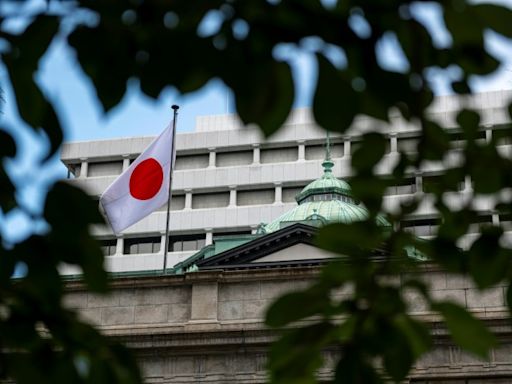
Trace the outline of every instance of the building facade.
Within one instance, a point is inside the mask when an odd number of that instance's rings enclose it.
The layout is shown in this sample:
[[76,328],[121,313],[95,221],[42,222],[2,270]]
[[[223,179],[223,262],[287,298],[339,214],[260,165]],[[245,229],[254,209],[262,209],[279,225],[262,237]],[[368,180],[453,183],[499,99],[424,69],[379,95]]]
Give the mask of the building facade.
[[[95,228],[96,235],[102,239],[110,272],[123,272],[112,282],[113,290],[107,297],[87,293],[79,280],[70,280],[65,302],[111,337],[121,340],[136,352],[147,383],[266,383],[266,351],[277,334],[263,325],[264,314],[270,303],[282,294],[308,286],[319,272],[318,266],[333,255],[315,247],[312,241],[316,226],[332,221],[346,221],[361,219],[365,211],[351,199],[349,183],[340,179],[350,179],[350,158],[362,134],[375,123],[368,119],[359,119],[345,135],[333,137],[330,159],[325,160],[325,134],[315,126],[307,109],[293,112],[283,130],[269,140],[264,140],[255,129],[242,130],[232,115],[200,118],[195,132],[179,134],[171,220],[171,232],[168,274],[162,274],[165,215],[165,207],[128,229],[116,239],[107,228]],[[500,345],[492,350],[490,361],[482,361],[463,352],[453,344],[439,318],[414,291],[405,291],[409,313],[430,324],[435,347],[415,365],[406,382],[420,384],[503,384],[512,382],[512,330],[505,301],[506,286],[499,285],[481,292],[466,278],[448,274],[430,262],[423,262],[418,277],[427,283],[436,299],[450,299],[470,309],[499,337]],[[426,194],[425,204],[403,224],[420,237],[432,237],[439,221],[428,196],[429,187],[444,168],[456,163],[461,142],[453,114],[461,105],[470,105],[482,114],[481,140],[498,139],[499,151],[512,156],[512,144],[499,132],[511,121],[505,109],[512,93],[497,92],[475,96],[468,101],[453,96],[438,99],[431,111],[432,118],[444,125],[453,137],[453,149],[444,164],[427,164],[419,173],[413,174],[401,185],[390,186],[383,200],[390,211],[403,200],[420,193]],[[61,158],[72,174],[71,182],[81,186],[97,197],[149,142],[151,137],[66,144]],[[389,139],[388,152],[378,168],[379,176],[388,176],[400,150],[415,151],[418,130],[394,115],[391,125],[382,127]],[[493,213],[491,200],[475,200],[480,216],[460,245],[466,248],[477,235],[480,226],[499,223],[509,229],[511,218]],[[321,381],[331,379],[338,350],[324,350],[325,364],[318,374]],[[458,205],[471,194],[471,180],[467,178],[457,191],[446,197]],[[389,284],[400,285],[409,275],[388,276]],[[340,300],[351,294],[349,288],[333,293]]]
[[[183,261],[219,236],[255,233],[260,223],[268,223],[296,206],[295,196],[310,182],[320,176],[324,157],[325,133],[316,126],[308,109],[298,109],[293,112],[287,122],[277,134],[265,141],[257,129],[242,127],[233,115],[198,117],[195,132],[178,133],[176,140],[177,156],[173,182],[168,268]],[[458,150],[463,144],[455,119],[455,111],[465,105],[475,109],[482,114],[481,141],[498,137],[499,151],[512,157],[512,144],[508,137],[501,137],[502,128],[511,121],[506,108],[512,96],[512,92],[492,92],[474,96],[467,100],[455,95],[437,98],[430,112],[431,118],[450,130],[453,148],[444,164],[426,164],[420,173],[411,174],[402,184],[390,186],[384,199],[385,208],[391,210],[404,200],[418,193],[428,193],[430,185],[435,184],[437,175],[445,168],[458,162]],[[151,141],[154,137],[141,137],[69,143],[64,145],[61,157],[69,171],[71,182],[84,188],[93,196],[98,197],[105,189]],[[122,236],[116,238],[108,228],[96,228],[96,235],[103,241],[108,270],[115,272],[162,270],[165,233],[166,206],[124,231]],[[398,151],[416,152],[418,129],[396,115],[391,115],[391,125],[379,123],[379,128],[389,138],[387,154],[378,167],[378,173],[383,177],[388,176],[397,159]],[[347,180],[351,177],[350,159],[363,133],[375,127],[375,121],[367,118],[358,118],[346,134],[332,137],[333,172],[336,177]],[[420,209],[403,224],[419,237],[428,237],[435,233],[438,221],[434,207],[427,197]],[[480,226],[499,222],[507,229],[512,229],[511,215],[500,216],[492,211],[492,201],[481,199],[474,203],[481,214],[460,246],[465,247],[475,238]],[[459,191],[447,195],[447,199],[457,205],[470,195],[472,186],[469,178],[459,186]]]

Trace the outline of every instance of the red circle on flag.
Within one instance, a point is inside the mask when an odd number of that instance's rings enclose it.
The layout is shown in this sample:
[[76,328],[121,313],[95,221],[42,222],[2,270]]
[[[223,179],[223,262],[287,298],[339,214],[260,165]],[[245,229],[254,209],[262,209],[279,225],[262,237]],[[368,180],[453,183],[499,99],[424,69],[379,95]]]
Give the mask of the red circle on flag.
[[147,200],[153,198],[158,193],[162,186],[163,182],[163,170],[158,161],[153,158],[148,158],[137,165],[133,171],[130,177],[129,187],[131,196],[139,200]]

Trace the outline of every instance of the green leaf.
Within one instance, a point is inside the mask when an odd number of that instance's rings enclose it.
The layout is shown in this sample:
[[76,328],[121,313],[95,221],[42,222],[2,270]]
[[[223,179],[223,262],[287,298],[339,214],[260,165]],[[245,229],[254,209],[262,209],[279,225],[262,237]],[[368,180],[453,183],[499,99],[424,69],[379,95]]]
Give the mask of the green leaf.
[[17,206],[17,203],[15,197],[15,188],[5,170],[3,167],[0,167],[0,206],[4,213],[6,213]]
[[352,349],[348,349],[343,354],[336,367],[334,382],[338,384],[380,384],[384,382],[379,376],[375,369],[371,364],[367,362],[366,358],[362,356]]
[[506,293],[506,300],[510,315],[512,316],[512,282],[508,287]]
[[481,119],[479,114],[475,110],[463,109],[457,114],[457,122],[459,126],[463,129],[464,135],[467,139],[475,139],[479,128]]
[[281,62],[262,62],[259,68],[254,70],[251,76],[245,78],[245,82],[232,83],[228,83],[235,93],[235,98],[237,110],[241,119],[246,124],[256,123],[267,137],[274,133],[283,125],[289,114],[294,100],[294,86],[290,67],[287,63]]
[[[444,19],[447,27],[452,36],[454,45],[478,45],[483,49],[483,29],[479,23],[474,20],[474,13],[470,12],[468,4],[461,7],[449,6],[444,7]],[[468,21],[471,21],[471,28],[468,28]]]
[[442,160],[445,154],[450,148],[450,144],[448,136],[443,128],[438,124],[432,121],[426,120],[423,125],[423,134],[418,145],[418,153],[420,157],[429,160]]
[[[316,122],[327,130],[333,131],[344,132],[350,127],[359,107],[359,99],[360,95],[352,88],[350,81],[346,74],[336,68],[326,59],[321,55],[317,54],[318,66],[318,78],[316,90],[313,103],[313,112]],[[332,106],[336,103],[336,107]]]
[[484,359],[488,359],[490,349],[497,344],[496,338],[485,326],[481,321],[476,318],[464,308],[454,303],[448,302],[439,302],[432,305],[432,309],[441,313],[445,320],[447,326],[453,339],[461,348],[478,356]]
[[[103,267],[104,257],[97,240],[93,238],[90,232],[90,224],[103,224],[104,220],[99,212],[97,203],[82,190],[67,183],[61,182],[55,184],[48,194],[44,211],[44,215],[52,229],[48,236],[51,248],[54,253],[59,255],[62,261],[82,266],[85,281],[90,289],[99,292],[104,292],[107,288],[107,275]],[[65,207],[73,206],[73,216]]]
[[469,259],[469,271],[475,282],[480,289],[488,288],[496,284],[506,277],[512,258],[512,256],[509,251],[502,249],[499,243],[503,232],[501,228],[493,227],[484,229],[479,237],[472,245],[468,253]]
[[273,343],[270,352],[269,366],[271,377],[271,383],[306,384],[312,384],[316,382],[315,375],[317,369],[321,367],[323,360],[321,350],[331,343],[335,335],[335,326],[328,323],[323,322],[301,328],[288,331],[277,341]]
[[324,249],[342,255],[350,256],[354,254],[360,254],[362,250],[369,251],[375,250],[383,242],[383,234],[382,229],[375,224],[366,222],[356,222],[351,224],[331,224],[321,228],[318,233],[316,239],[317,244]]
[[11,51],[3,55],[3,61],[7,69],[11,83],[14,89],[18,110],[23,120],[34,129],[42,128],[48,136],[50,143],[50,150],[46,159],[56,153],[63,140],[61,125],[53,108],[34,81],[34,75],[38,68],[39,61],[48,48],[58,31],[59,25],[57,18],[52,16],[38,15],[21,35],[10,35],[8,40],[11,46]]
[[412,318],[406,314],[402,314],[404,315],[398,316],[394,319],[394,323],[403,333],[407,338],[415,360],[418,358],[429,350],[432,344],[432,339],[429,330],[426,325]]
[[7,157],[8,157],[12,158],[16,156],[16,144],[12,136],[8,133],[0,128],[0,158]]
[[[103,224],[104,220],[99,212],[98,203],[81,189],[65,182],[57,182],[49,191],[47,197],[44,212],[44,216],[50,225],[64,231],[74,231],[78,229],[88,228],[90,224]],[[73,215],[65,208],[73,206]]]
[[318,284],[302,292],[294,292],[281,296],[271,305],[266,314],[266,325],[273,327],[281,327],[293,322],[304,319],[311,316],[322,313],[327,312],[331,306],[329,296],[329,291],[323,289]]
[[512,39],[512,29],[510,23],[512,19],[512,10],[509,8],[501,6],[494,4],[475,4],[473,7],[475,12],[481,19],[485,27],[492,29],[496,32]]
[[363,171],[370,170],[382,159],[386,152],[387,148],[387,140],[383,135],[376,132],[372,132],[362,136],[362,141],[360,142],[358,147],[355,151],[352,158],[352,165],[356,171]]
[[386,372],[389,374],[394,381],[399,382],[403,380],[409,372],[414,361],[414,358],[412,349],[405,334],[399,329],[395,327],[388,327],[386,336],[387,344],[384,351],[383,361]]

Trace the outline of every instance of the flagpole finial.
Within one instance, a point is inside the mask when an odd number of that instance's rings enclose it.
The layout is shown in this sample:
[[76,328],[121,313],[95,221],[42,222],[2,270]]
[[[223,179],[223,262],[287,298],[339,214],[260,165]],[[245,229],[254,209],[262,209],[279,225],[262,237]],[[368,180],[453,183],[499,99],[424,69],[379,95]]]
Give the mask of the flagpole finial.
[[177,111],[179,108],[179,106],[175,104],[170,107],[175,111]]

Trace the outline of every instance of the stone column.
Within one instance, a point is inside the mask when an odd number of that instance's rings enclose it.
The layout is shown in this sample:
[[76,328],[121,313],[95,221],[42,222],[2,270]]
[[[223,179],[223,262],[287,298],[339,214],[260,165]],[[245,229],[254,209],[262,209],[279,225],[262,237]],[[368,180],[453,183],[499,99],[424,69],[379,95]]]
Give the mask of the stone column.
[[87,158],[80,158],[81,163],[80,172],[79,178],[87,178],[88,170],[88,163]]
[[211,228],[205,228],[205,236],[206,234],[205,241],[205,246],[213,244],[213,229]]
[[116,250],[115,255],[122,255],[124,250],[124,239],[121,234],[120,236],[117,237],[116,242]]
[[208,148],[209,154],[209,163],[208,168],[212,168],[216,167],[216,148],[211,147],[213,148]]
[[275,189],[275,197],[274,204],[281,204],[282,202],[282,183],[280,182],[276,182],[274,183]]
[[500,220],[498,212],[494,211],[492,213],[492,224],[496,226],[499,226],[500,222]]
[[166,239],[165,240],[166,235],[165,231],[162,231],[161,234],[161,241],[159,254],[164,254],[165,247],[165,243]]
[[396,133],[392,133],[389,135],[390,141],[390,151],[391,153],[395,153],[398,152],[397,135]]
[[486,142],[489,143],[492,141],[492,125],[488,124],[489,125],[485,125],[485,132]]
[[422,193],[423,191],[423,183],[422,174],[421,172],[417,172],[415,176],[416,192]]
[[191,322],[217,322],[218,294],[218,286],[217,282],[206,283],[196,283],[192,285],[191,306]]
[[304,161],[305,159],[305,142],[304,140],[300,140],[296,143],[298,143],[298,161]]
[[466,175],[464,181],[464,191],[471,191],[472,189],[472,184],[471,177],[468,175]]
[[232,208],[237,206],[237,186],[235,185],[231,185],[230,187],[229,185],[230,192],[229,203],[228,207],[230,207]]
[[122,171],[123,173],[130,165],[130,160],[129,155],[125,154],[127,155],[122,155],[123,160]]
[[351,155],[351,144],[350,137],[348,136],[346,136],[343,138],[344,142],[344,152],[343,156],[346,157],[350,157]]
[[255,165],[259,165],[260,163],[260,145],[258,144],[252,144],[253,150],[253,160],[252,164]]
[[185,210],[189,210],[192,209],[192,190],[190,189],[186,189],[184,190],[185,194],[185,204],[184,208]]

